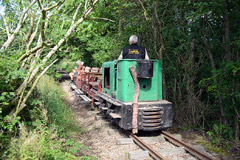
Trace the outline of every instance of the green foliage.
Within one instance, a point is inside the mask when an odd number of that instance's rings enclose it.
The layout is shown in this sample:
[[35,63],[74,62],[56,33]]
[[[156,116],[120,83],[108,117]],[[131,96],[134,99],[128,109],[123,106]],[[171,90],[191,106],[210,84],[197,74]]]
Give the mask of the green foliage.
[[72,70],[73,69],[76,67],[76,62],[74,62],[68,59],[65,58],[59,63],[57,68],[59,69],[67,72],[70,73]]
[[226,129],[226,126],[220,124],[219,126],[215,124],[213,124],[211,128],[215,131],[211,132],[208,133],[214,133],[210,135],[214,135],[217,134],[216,140],[217,142],[215,143],[219,143],[218,139],[220,138],[224,138],[228,139],[233,140],[233,135],[234,131],[231,129],[234,128],[234,118],[235,112],[240,112],[239,106],[240,104],[240,94],[239,90],[236,89],[237,85],[237,84],[240,80],[240,61],[236,61],[236,62],[227,63],[225,62],[221,63],[221,68],[217,70],[214,70],[214,75],[209,78],[204,79],[200,81],[200,85],[205,86],[207,86],[207,92],[208,92],[215,98],[217,103],[213,104],[218,108],[219,104],[219,93],[222,97],[223,105],[227,106],[225,108],[225,113],[230,123],[230,127]]
[[8,92],[10,93],[6,92],[2,92],[2,94],[0,96],[0,104],[3,105],[9,105],[9,103],[8,103],[12,96],[14,96],[14,92]]
[[48,127],[44,124],[39,121],[35,123],[38,123],[37,128],[31,131],[27,131],[27,130],[22,123],[20,126],[20,134],[19,138],[14,138],[11,142],[11,144],[8,150],[5,154],[6,154],[7,159],[47,159],[45,160],[52,159],[76,159],[76,157],[69,152],[69,153],[65,151],[65,147],[61,144],[61,140],[60,142],[55,129],[51,127],[51,128]]
[[17,133],[17,129],[16,124],[17,126],[20,122],[20,117],[16,117],[14,120],[10,121],[9,122],[10,118],[9,116],[3,116],[2,113],[2,108],[0,108],[0,148],[2,148],[0,152],[0,159],[3,151],[4,153],[4,151],[9,144],[11,140],[11,139],[8,138],[11,137],[16,131]]
[[204,148],[208,151],[214,152],[222,155],[229,156],[229,154],[225,149],[220,146],[213,145],[213,144],[209,142],[201,141],[202,142],[198,142],[205,147]]
[[17,64],[15,60],[15,56],[8,56],[0,52],[0,94],[4,91],[6,92],[13,91],[15,87],[19,84],[19,80],[23,79],[25,77],[25,73],[24,69],[20,68],[18,71],[19,64]]
[[[239,98],[239,91],[234,91],[234,87],[235,83],[240,81],[240,61],[236,61],[238,62],[234,62],[228,63],[224,62],[220,65],[223,66],[219,69],[212,72],[214,72],[214,76],[210,77],[211,78],[204,79],[199,83],[202,85],[210,84],[208,86],[208,92],[210,92],[216,99],[218,96],[217,90],[219,89],[220,90],[220,94],[222,95],[224,100],[231,99],[229,98],[234,98],[237,102]],[[215,78],[217,78],[217,83],[215,82]]]
[[[189,1],[153,1],[147,0],[143,1],[144,10],[138,1],[127,1],[105,0],[99,2],[91,14],[71,35],[52,58],[58,58],[58,66],[52,67],[71,72],[77,60],[84,61],[86,66],[101,67],[103,62],[112,60],[117,58],[123,48],[128,45],[128,39],[130,35],[135,34],[141,37],[141,45],[147,48],[150,58],[160,58],[160,49],[164,43],[163,58],[163,65],[166,81],[167,95],[166,99],[174,103],[175,122],[195,129],[200,128],[209,131],[209,135],[217,134],[216,143],[222,138],[232,139],[234,132],[239,124],[240,89],[239,82],[240,64],[239,60],[240,43],[239,38],[240,32],[238,24],[240,23],[238,9],[240,5],[239,1],[228,1],[224,0],[195,2]],[[64,35],[69,28],[75,11],[79,3],[85,1],[73,0],[68,0],[60,11],[52,10],[47,12],[53,14],[46,33],[46,38],[51,46],[50,48],[45,46],[40,57],[33,53],[33,58],[26,61],[17,63],[17,59],[26,52],[26,34],[29,29],[30,20],[28,16],[19,33],[15,38],[9,49],[0,52],[0,103],[2,112],[0,117],[3,122],[1,128],[1,136],[5,136],[4,140],[8,141],[7,136],[11,129],[15,134],[17,123],[8,123],[6,116],[13,106],[12,101],[17,95],[13,93],[21,84],[25,78],[31,62],[35,60],[38,64],[42,64],[41,59]],[[38,100],[33,100],[37,97],[32,97],[28,103],[30,108],[39,107],[42,103],[47,109],[47,116],[50,122],[54,124],[58,133],[66,134],[66,128],[73,127],[69,120],[71,114],[61,100],[61,91],[52,79],[44,77],[38,85],[38,90],[41,94]],[[5,0],[1,2],[5,9],[5,16],[7,22],[13,30],[19,21],[20,14],[27,3],[17,0]],[[34,123],[28,122],[23,123],[33,130],[39,123],[35,116],[40,111],[33,111],[24,110],[20,116],[30,118]],[[221,125],[222,116],[218,114],[221,106],[218,98],[221,97],[229,127]],[[0,23],[2,27],[0,31],[1,37],[0,41],[1,47],[7,39],[6,28],[1,16]],[[226,39],[226,22],[227,15],[229,20],[229,40]],[[216,70],[213,70],[208,51],[212,53]],[[227,46],[229,46],[230,60],[226,61]],[[36,13],[35,26],[40,15],[39,9]],[[37,38],[35,38],[30,48],[36,46]],[[36,4],[31,7],[33,11],[40,7]],[[209,51],[204,43],[205,36],[209,47]],[[111,21],[95,18],[100,17],[110,19]],[[78,13],[83,13],[83,4]],[[231,128],[231,132],[226,133],[227,128]],[[163,44],[160,40],[161,35],[163,39]],[[235,135],[236,139],[239,139],[239,135]],[[56,1],[51,1],[52,5]],[[36,37],[40,35],[38,31]]]
[[[62,99],[63,97],[61,88],[60,88],[54,80],[54,79],[48,76],[43,76],[39,82],[37,86],[38,89],[41,95],[39,99],[42,101],[47,110],[47,116],[52,124],[55,124],[56,130],[57,128],[58,133],[62,133],[62,137],[63,136],[69,132],[65,132],[72,129],[75,130],[76,128],[74,122],[72,113],[68,107],[65,104]],[[78,129],[79,133],[80,132],[82,130]]]
[[[224,125],[223,124],[217,125],[219,124],[215,124],[213,125],[213,129],[212,131],[208,131],[206,132],[209,136],[209,137],[213,143],[214,144],[218,145],[222,145],[223,143],[222,139],[223,140],[224,139],[228,139],[233,140],[232,136],[233,132],[233,130],[228,128]],[[226,143],[225,146],[227,146]]]
[[[81,145],[77,142],[73,144],[73,148],[72,146],[69,150],[70,153],[75,154],[78,152],[80,152],[79,148],[80,150],[82,147],[82,145]],[[66,144],[67,144],[67,143],[66,142]]]
[[[81,153],[81,150],[86,149],[86,147],[84,147],[79,143],[69,139],[65,140],[64,138],[71,136],[72,132],[78,132],[78,136],[82,132],[81,128],[74,123],[73,118],[73,114],[71,111],[64,103],[62,95],[60,97],[61,89],[55,81],[51,77],[47,76],[43,76],[38,85],[38,99],[34,99],[30,98],[31,102],[28,104],[30,108],[29,115],[25,114],[25,118],[30,119],[20,122],[20,117],[18,117],[12,121],[8,121],[9,117],[7,116],[3,118],[2,114],[0,114],[1,130],[3,134],[0,135],[1,141],[1,147],[5,147],[4,153],[2,158],[7,159],[58,159],[63,159],[61,160],[70,159],[78,159],[75,155],[77,153]],[[18,136],[15,136],[10,139],[12,133],[19,133]],[[82,156],[85,158],[91,158],[86,156]]]

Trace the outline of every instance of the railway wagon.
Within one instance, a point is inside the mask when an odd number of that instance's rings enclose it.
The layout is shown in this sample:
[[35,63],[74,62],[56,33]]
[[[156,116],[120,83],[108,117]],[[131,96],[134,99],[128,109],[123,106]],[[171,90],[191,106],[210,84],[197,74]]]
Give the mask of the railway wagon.
[[165,100],[163,100],[162,91],[162,65],[160,60],[143,60],[127,59],[123,59],[118,61],[117,65],[115,65],[115,61],[105,62],[102,66],[102,91],[98,93],[99,101],[100,102],[99,109],[109,118],[120,127],[126,130],[133,130],[133,99],[135,92],[135,84],[131,73],[129,67],[133,66],[137,74],[139,85],[140,90],[139,91],[138,103],[137,116],[137,130],[151,131],[158,130],[171,127],[172,125],[173,114],[172,111],[172,103]]

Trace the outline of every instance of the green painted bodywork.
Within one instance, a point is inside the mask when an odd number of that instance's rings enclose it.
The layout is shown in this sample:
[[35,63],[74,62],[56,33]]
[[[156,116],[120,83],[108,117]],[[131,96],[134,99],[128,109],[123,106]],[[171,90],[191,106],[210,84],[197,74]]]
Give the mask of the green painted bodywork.
[[[129,69],[129,66],[134,65],[135,69],[136,72],[137,60],[133,59],[123,59],[118,61],[117,68],[114,68],[114,63],[117,61],[105,62],[102,67],[103,71],[103,75],[102,92],[107,94],[114,98],[123,102],[132,102],[135,89],[135,87],[133,79]],[[154,62],[153,65],[153,77],[151,78],[138,78],[140,86],[140,90],[138,102],[148,101],[157,101],[162,99],[162,67],[161,63],[163,63],[159,60],[150,60]],[[104,79],[106,72],[105,68],[109,68],[110,70],[110,84],[109,89],[105,87],[104,88],[105,79]],[[116,78],[116,82],[115,79],[115,73],[117,73]],[[116,90],[115,87],[115,81],[116,83]]]

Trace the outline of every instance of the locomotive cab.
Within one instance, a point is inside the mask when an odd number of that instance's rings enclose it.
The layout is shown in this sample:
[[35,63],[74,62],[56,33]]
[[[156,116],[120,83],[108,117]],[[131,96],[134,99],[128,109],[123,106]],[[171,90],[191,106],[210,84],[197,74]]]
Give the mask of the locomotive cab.
[[138,130],[152,131],[167,128],[172,126],[172,103],[162,99],[162,74],[161,61],[157,60],[145,60],[126,59],[119,60],[117,66],[114,65],[116,61],[105,62],[102,67],[103,71],[102,82],[102,92],[99,93],[100,109],[107,116],[120,126],[122,128],[126,130],[132,130],[133,96],[135,92],[135,87],[134,83],[129,67],[133,65],[137,74],[140,87],[138,102]]

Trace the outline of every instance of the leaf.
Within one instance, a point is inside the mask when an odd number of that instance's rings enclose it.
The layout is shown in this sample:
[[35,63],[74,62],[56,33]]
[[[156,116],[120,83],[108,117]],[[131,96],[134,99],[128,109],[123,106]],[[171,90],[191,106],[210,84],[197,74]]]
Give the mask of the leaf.
[[66,140],[66,143],[64,144],[69,145],[73,145],[74,141],[72,140],[68,140],[70,139]]
[[57,78],[61,77],[61,73],[60,75],[58,72],[56,72],[55,77]]
[[72,154],[76,154],[77,153],[77,149],[73,148],[72,148],[68,151],[72,153]]
[[82,145],[78,144],[80,143],[75,143],[74,146],[74,148],[78,149],[82,148]]
[[2,95],[2,96],[6,96],[8,93],[7,92],[3,92]]

